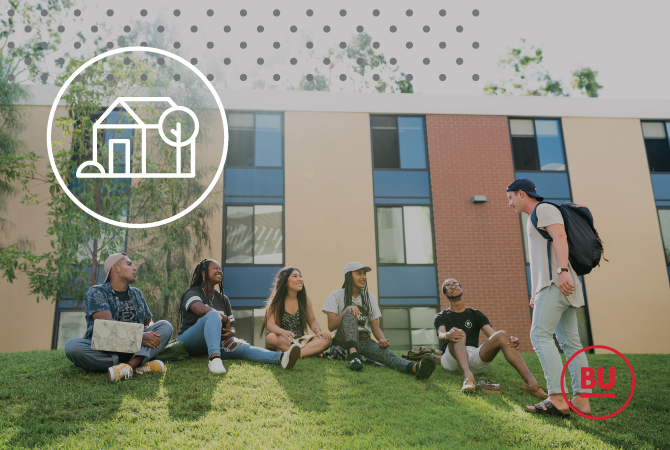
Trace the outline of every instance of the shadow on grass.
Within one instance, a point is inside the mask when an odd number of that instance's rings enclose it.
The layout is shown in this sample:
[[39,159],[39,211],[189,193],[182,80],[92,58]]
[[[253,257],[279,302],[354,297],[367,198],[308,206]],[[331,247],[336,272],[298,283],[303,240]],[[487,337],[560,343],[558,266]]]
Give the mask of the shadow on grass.
[[296,364],[292,369],[275,372],[275,379],[284,390],[295,407],[308,412],[325,412],[329,410],[330,398],[332,394],[329,390],[327,380],[334,376],[334,368],[343,363],[314,356],[298,360]]
[[49,447],[50,443],[62,437],[79,432],[91,425],[112,420],[123,401],[129,397],[142,401],[155,397],[160,383],[160,376],[136,377],[116,383],[109,383],[107,373],[90,372],[74,366],[66,358],[63,351],[41,351],[0,355],[0,428],[7,446]]
[[[186,361],[168,363],[167,369],[169,374],[165,379],[163,385],[169,399],[168,404],[169,415],[173,420],[184,421],[196,421],[213,410],[225,411],[225,405],[213,405],[213,397],[219,383],[225,380],[226,375],[214,374],[208,370],[208,357],[193,357]],[[185,383],[186,379],[195,381]]]

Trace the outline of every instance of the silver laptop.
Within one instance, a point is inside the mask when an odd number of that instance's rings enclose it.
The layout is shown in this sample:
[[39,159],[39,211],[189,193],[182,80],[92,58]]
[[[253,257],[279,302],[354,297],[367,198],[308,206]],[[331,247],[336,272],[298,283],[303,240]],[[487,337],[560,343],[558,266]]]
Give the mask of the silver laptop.
[[141,347],[142,337],[144,330],[144,325],[137,323],[130,323],[95,319],[92,336],[91,348],[95,350],[107,351],[121,353],[135,353],[139,351]]

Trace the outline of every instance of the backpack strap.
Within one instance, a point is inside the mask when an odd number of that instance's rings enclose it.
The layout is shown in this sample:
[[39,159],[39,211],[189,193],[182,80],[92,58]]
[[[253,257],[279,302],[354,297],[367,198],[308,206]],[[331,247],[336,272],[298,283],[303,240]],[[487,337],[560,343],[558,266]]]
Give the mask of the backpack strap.
[[531,214],[530,218],[533,225],[543,238],[547,239],[547,251],[548,263],[550,282],[553,280],[553,276],[551,260],[551,246],[552,238],[546,230],[542,230],[537,227],[538,219],[536,211],[538,206],[541,204],[549,204],[557,208],[560,208],[555,203],[542,201],[538,203]]

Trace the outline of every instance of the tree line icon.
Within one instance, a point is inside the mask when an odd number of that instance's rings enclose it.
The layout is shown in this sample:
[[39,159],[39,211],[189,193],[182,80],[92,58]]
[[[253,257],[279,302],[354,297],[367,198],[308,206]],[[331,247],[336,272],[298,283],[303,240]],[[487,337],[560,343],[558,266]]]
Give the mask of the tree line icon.
[[[195,141],[199,131],[199,122],[194,112],[188,108],[178,105],[169,97],[118,97],[93,125],[93,134],[92,161],[88,161],[81,164],[76,171],[76,178],[195,178]],[[176,153],[176,166],[174,172],[148,173],[146,168],[147,152],[147,130],[157,130],[161,138],[166,144],[175,147]],[[127,138],[109,139],[108,144],[109,154],[107,171],[97,159],[98,153],[98,132],[111,130],[139,130],[141,134],[141,170],[137,172],[131,172],[131,140]],[[161,114],[157,123],[147,123],[129,106],[128,102],[165,102],[171,106]],[[187,140],[183,140],[181,123],[177,122],[174,129],[169,130],[174,139],[167,136],[163,129],[164,121],[170,114],[179,111],[187,114],[194,120],[194,132]],[[108,116],[118,108],[122,108],[132,119],[135,123],[104,123]],[[124,170],[120,172],[114,172],[114,147],[117,143],[124,146]],[[182,150],[185,146],[190,148],[190,168],[186,173],[182,169]],[[97,169],[89,172],[82,171],[89,167]]]

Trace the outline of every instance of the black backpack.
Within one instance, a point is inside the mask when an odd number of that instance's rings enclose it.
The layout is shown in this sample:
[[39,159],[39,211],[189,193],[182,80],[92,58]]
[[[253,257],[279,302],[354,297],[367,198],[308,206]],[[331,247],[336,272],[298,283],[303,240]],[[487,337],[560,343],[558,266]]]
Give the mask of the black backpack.
[[603,243],[594,227],[592,215],[587,207],[569,202],[564,203],[559,206],[551,202],[538,202],[530,217],[532,223],[540,234],[547,240],[547,250],[549,261],[549,268],[551,279],[554,274],[551,268],[551,254],[550,247],[552,239],[547,231],[537,228],[538,219],[536,213],[536,207],[543,203],[549,204],[559,209],[563,218],[569,249],[569,261],[572,267],[578,275],[584,275],[590,273],[594,267],[599,266],[601,257],[606,260],[603,255],[604,251]]

